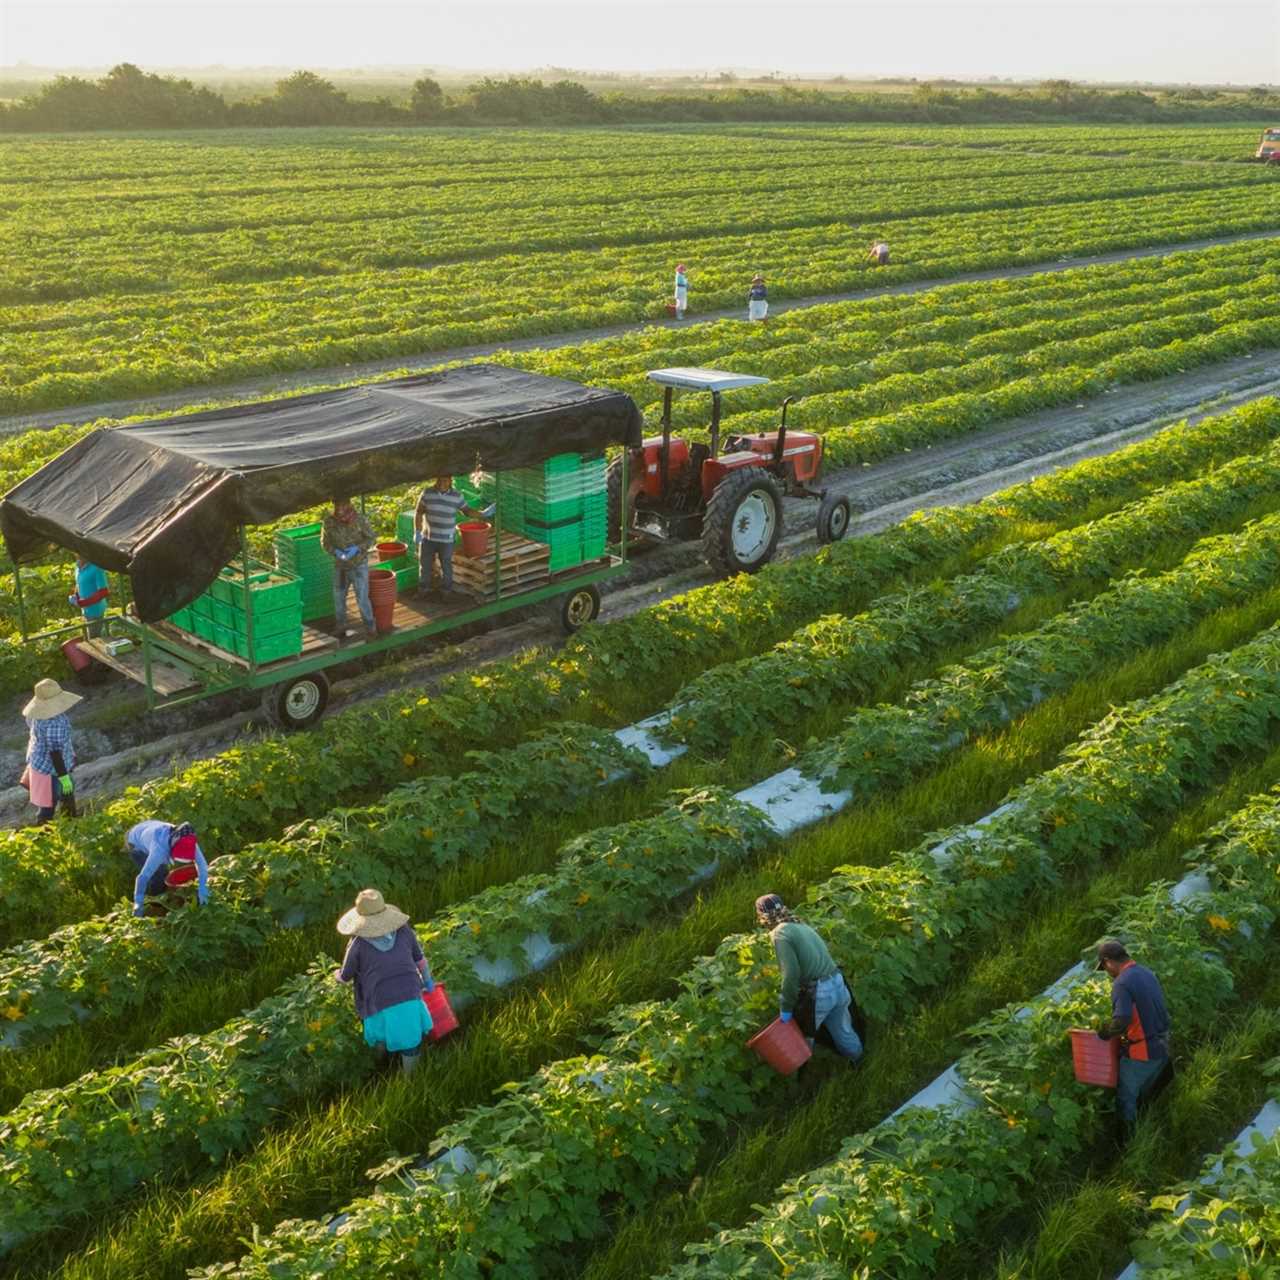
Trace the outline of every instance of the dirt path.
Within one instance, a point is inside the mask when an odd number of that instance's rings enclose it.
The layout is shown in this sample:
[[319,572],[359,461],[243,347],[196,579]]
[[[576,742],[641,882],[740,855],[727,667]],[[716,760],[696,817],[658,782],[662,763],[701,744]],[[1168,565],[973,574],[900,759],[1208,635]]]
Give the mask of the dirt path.
[[[155,395],[0,417],[0,436],[105,417],[122,417],[166,411],[218,401],[264,397],[291,391],[306,391],[340,382],[353,382],[402,370],[421,372],[452,361],[475,359],[501,352],[547,349],[617,336],[651,327],[673,328],[702,321],[744,317],[743,306],[693,315],[686,322],[662,319],[428,352],[417,358],[400,357],[268,376],[231,383],[192,387]],[[952,284],[1019,277],[1146,258],[1280,236],[1280,229],[1216,238],[1152,246],[1109,253],[911,281],[890,286],[771,302],[771,315],[842,301],[922,292]]]
[[[1123,387],[1081,405],[1043,411],[1008,422],[998,429],[829,476],[830,487],[848,495],[856,513],[850,529],[854,535],[874,533],[923,508],[973,501],[1007,486],[1113,450],[1181,418],[1197,419],[1269,393],[1280,393],[1280,377],[1263,358],[1243,358],[1150,384]],[[85,798],[100,798],[259,736],[265,730],[256,702],[208,702],[153,717],[140,714],[139,696],[132,686],[115,685],[91,692],[81,717],[79,785]],[[557,635],[540,611],[532,611],[507,626],[388,663],[364,665],[337,679],[330,707],[336,711],[402,688],[430,689],[449,674],[511,655],[533,645],[554,643]],[[693,544],[653,551],[638,558],[626,579],[605,585],[605,617],[621,618],[712,580]],[[807,554],[814,550],[814,503],[788,499],[780,557]],[[27,813],[26,792],[15,787],[0,791],[0,823],[18,822]],[[21,767],[22,738],[0,739],[0,778],[15,776]]]

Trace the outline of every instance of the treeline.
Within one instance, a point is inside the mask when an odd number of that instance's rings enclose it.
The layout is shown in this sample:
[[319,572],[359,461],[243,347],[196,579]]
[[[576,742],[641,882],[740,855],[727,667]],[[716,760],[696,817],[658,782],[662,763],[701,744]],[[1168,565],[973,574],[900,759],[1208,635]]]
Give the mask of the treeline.
[[456,95],[447,95],[436,81],[425,77],[414,82],[407,101],[355,98],[311,71],[299,71],[276,83],[271,93],[249,101],[227,102],[220,94],[185,79],[145,73],[132,64],[121,64],[97,81],[62,75],[17,103],[0,106],[0,130],[19,132],[248,126],[568,124],[769,121],[947,123],[1026,123],[1068,121],[1087,123],[1257,121],[1260,114],[1280,112],[1280,93],[1262,88],[1244,92],[1103,90],[1050,80],[1038,88],[1001,91],[920,85],[908,93],[736,88],[704,94],[598,94],[569,79],[549,84],[531,78],[484,79]]

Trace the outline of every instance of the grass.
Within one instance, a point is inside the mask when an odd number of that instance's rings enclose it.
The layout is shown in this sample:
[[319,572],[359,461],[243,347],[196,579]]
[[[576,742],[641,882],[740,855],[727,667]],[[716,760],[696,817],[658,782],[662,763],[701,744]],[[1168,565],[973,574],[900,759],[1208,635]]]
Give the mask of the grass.
[[[876,866],[938,827],[974,819],[995,806],[1011,786],[1051,765],[1061,749],[1116,702],[1154,692],[1208,654],[1239,644],[1280,615],[1280,588],[1243,607],[1215,615],[1200,626],[1043,704],[1003,733],[975,742],[935,774],[766,851],[755,864],[716,881],[687,905],[644,931],[608,939],[475,1012],[462,1039],[430,1057],[412,1080],[363,1086],[308,1109],[265,1138],[251,1155],[197,1185],[159,1187],[112,1227],[67,1234],[15,1259],[29,1275],[53,1265],[67,1248],[80,1249],[59,1271],[65,1277],[181,1277],[187,1267],[223,1260],[231,1242],[292,1216],[316,1216],[367,1188],[361,1172],[392,1153],[425,1150],[435,1129],[509,1080],[529,1074],[546,1061],[577,1052],[606,1012],[619,1002],[669,995],[672,977],[730,933],[750,926],[750,902],[767,888],[798,898],[808,884],[853,861]],[[950,1015],[958,1030],[982,1013],[981,997],[1020,988],[1031,969],[1022,953],[997,970],[970,970],[979,1002],[964,983],[912,1023],[927,1045],[944,1041],[949,999],[961,1012]],[[890,1051],[874,1055],[863,1078],[869,1088],[886,1072],[882,1093],[900,1092],[921,1071],[921,1055],[904,1052],[895,1076]],[[663,1222],[656,1235],[646,1231],[645,1255],[652,1260],[656,1239],[679,1242],[679,1231]],[[1062,938],[1055,934],[1043,964],[1058,964]]]

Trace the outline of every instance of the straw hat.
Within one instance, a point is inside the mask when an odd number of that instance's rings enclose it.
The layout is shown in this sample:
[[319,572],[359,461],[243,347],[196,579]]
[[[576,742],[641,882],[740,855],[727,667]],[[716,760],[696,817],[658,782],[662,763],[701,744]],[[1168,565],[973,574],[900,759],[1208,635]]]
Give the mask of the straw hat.
[[23,709],[23,715],[39,721],[50,719],[67,711],[82,700],[81,695],[65,690],[53,679],[47,678],[39,680],[34,687],[34,696]]
[[395,931],[408,922],[409,916],[399,909],[386,903],[382,894],[375,889],[365,889],[358,894],[353,908],[345,913],[337,922],[337,931],[342,935],[370,938],[379,937]]
[[764,277],[762,274],[758,273],[753,276],[753,283],[758,282],[764,282]]

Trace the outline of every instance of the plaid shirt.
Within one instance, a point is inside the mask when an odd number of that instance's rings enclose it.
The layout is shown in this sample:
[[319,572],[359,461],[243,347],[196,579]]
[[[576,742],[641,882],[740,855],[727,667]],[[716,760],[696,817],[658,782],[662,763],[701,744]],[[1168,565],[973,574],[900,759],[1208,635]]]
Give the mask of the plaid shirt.
[[52,759],[52,752],[57,751],[61,752],[65,766],[69,772],[74,766],[74,752],[72,744],[71,725],[68,715],[64,713],[41,721],[27,718],[30,729],[26,760],[32,770],[53,776],[56,771]]
[[352,522],[341,521],[331,512],[324,516],[322,522],[321,543],[322,549],[332,556],[339,549],[352,545],[360,545],[361,551],[349,560],[334,560],[338,566],[355,566],[366,562],[369,549],[375,541],[373,530],[366,516],[357,510]]

